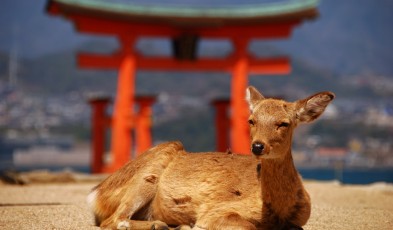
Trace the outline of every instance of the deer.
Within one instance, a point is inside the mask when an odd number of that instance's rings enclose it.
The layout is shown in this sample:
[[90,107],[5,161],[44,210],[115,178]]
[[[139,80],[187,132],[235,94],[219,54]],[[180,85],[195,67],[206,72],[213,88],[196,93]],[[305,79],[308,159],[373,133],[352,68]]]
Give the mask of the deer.
[[251,113],[248,121],[250,128],[250,149],[254,156],[232,153],[231,151],[220,153],[216,152],[188,153],[179,141],[162,143],[150,149],[112,174],[95,187],[88,196],[88,201],[93,211],[97,225],[105,229],[147,229],[164,230],[174,228],[178,230],[214,230],[218,229],[233,230],[275,229],[301,229],[307,222],[311,213],[311,204],[310,197],[294,164],[291,149],[294,129],[300,124],[312,122],[320,116],[335,96],[332,92],[321,92],[294,102],[289,102],[279,99],[265,98],[253,85],[246,88],[246,98]]

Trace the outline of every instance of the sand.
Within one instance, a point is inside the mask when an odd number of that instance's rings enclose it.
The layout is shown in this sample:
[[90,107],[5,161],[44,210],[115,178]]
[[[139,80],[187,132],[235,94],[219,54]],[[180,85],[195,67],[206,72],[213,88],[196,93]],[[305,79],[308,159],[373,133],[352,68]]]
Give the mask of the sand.
[[[86,197],[90,190],[96,183],[88,182],[81,183],[74,182],[70,183],[55,183],[19,185],[0,184],[0,229],[99,229],[93,225],[93,217],[86,202]],[[341,185],[336,182],[328,182],[306,181],[305,185],[312,198],[312,215],[304,229],[308,230],[337,229],[347,230],[360,229],[393,229],[393,185],[382,183],[367,185]]]

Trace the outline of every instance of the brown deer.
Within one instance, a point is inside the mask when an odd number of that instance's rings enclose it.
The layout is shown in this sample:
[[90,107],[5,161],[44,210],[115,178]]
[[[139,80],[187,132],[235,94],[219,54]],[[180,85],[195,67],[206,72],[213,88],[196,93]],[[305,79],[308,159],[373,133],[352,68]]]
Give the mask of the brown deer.
[[93,189],[88,198],[94,212],[97,224],[103,228],[120,229],[169,229],[169,226],[179,226],[178,229],[191,229],[195,230],[218,229],[238,230],[243,229],[301,229],[309,219],[311,209],[310,198],[304,187],[292,160],[291,145],[293,132],[298,123],[311,122],[321,115],[334,96],[332,92],[323,92],[292,103],[275,99],[266,99],[253,87],[248,87],[247,92],[247,100],[252,113],[249,119],[251,140],[251,150],[256,157],[225,153],[203,153],[193,154],[187,153],[179,142],[164,143],[150,149],[133,161],[128,163]]

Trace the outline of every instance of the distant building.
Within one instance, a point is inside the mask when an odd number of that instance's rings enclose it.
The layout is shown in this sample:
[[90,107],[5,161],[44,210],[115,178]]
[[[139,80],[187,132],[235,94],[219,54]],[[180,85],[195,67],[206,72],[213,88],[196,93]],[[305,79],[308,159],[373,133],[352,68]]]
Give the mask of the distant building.
[[315,152],[316,156],[321,163],[332,164],[336,162],[344,162],[349,154],[349,150],[347,148],[335,147],[321,147],[315,150]]

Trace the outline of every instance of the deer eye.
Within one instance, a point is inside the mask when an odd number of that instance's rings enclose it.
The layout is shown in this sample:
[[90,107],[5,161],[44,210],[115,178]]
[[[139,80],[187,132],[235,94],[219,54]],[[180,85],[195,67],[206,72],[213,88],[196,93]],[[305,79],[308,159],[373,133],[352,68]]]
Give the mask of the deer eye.
[[282,122],[278,124],[278,128],[287,127],[289,127],[290,124],[287,122]]
[[249,119],[248,122],[251,126],[254,126],[255,123],[254,122],[252,119]]

